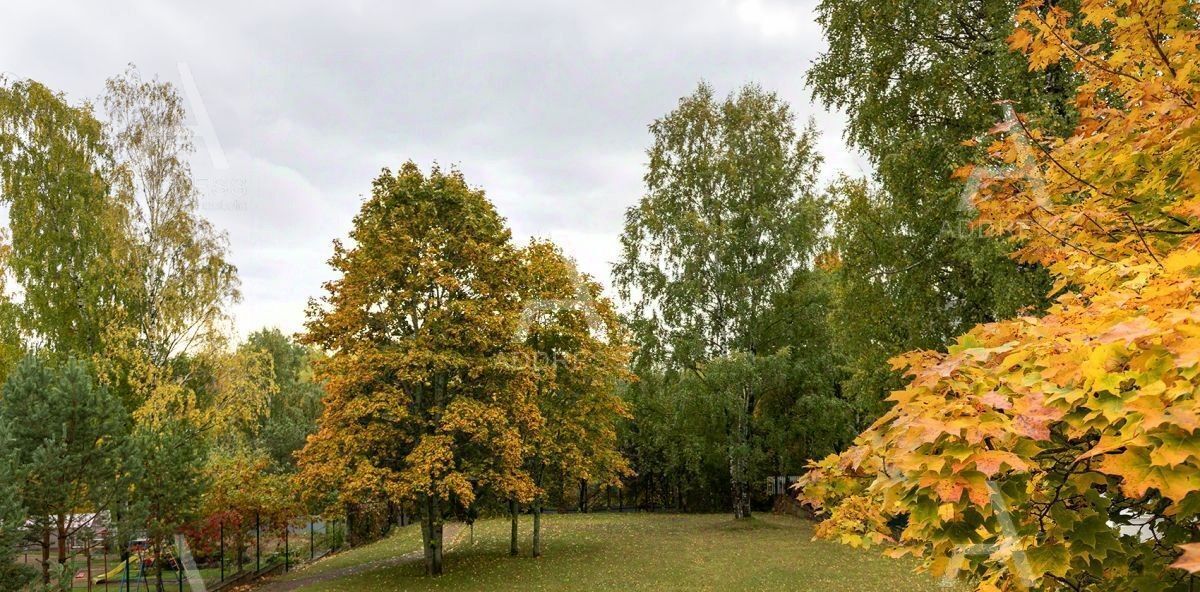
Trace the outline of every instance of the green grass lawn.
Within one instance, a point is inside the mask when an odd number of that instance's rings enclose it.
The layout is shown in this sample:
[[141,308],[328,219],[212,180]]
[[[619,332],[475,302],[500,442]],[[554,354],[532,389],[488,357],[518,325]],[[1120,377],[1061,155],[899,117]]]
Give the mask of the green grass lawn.
[[372,544],[340,552],[312,563],[304,565],[275,579],[287,581],[303,578],[361,564],[384,560],[421,549],[421,530],[416,524],[395,529],[391,536]]
[[[500,519],[482,521],[476,525],[473,545],[466,529],[446,555],[444,576],[434,579],[423,576],[423,565],[417,562],[317,583],[302,588],[303,592],[337,592],[386,590],[529,591],[679,590],[694,591],[786,590],[790,592],[931,592],[943,589],[927,576],[913,573],[913,562],[886,559],[873,552],[860,552],[831,542],[813,541],[810,523],[788,516],[760,515],[748,523],[736,523],[726,515],[627,514],[549,515],[544,517],[544,557],[529,557],[530,518],[522,517],[521,528],[522,556],[508,557],[508,521]],[[337,560],[339,567],[418,549],[419,530],[408,527],[387,540],[321,562],[292,578],[332,569],[320,564]]]

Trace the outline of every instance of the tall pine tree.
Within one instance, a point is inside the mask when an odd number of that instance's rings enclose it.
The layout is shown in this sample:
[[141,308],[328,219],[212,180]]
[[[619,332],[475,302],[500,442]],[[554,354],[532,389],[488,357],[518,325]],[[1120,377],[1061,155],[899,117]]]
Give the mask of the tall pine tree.
[[12,458],[11,430],[4,419],[0,419],[0,592],[17,592],[36,577],[36,571],[19,561],[19,549],[25,538],[26,515],[17,486]]
[[102,512],[118,510],[127,493],[125,462],[131,451],[128,435],[128,416],[115,394],[97,383],[86,363],[72,360],[57,363],[31,356],[22,361],[5,382],[0,400],[0,422],[8,426],[13,477],[20,494],[20,500],[30,517],[30,533],[41,548],[42,581],[48,584],[61,574],[73,552],[68,543],[80,532],[96,527],[95,518]]

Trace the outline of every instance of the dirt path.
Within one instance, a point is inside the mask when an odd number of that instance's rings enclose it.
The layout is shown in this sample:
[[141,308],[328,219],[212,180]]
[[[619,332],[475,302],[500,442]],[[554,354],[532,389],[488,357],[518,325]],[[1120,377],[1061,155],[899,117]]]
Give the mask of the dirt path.
[[[320,573],[292,580],[270,582],[254,589],[254,592],[290,592],[309,585],[315,584],[363,573],[374,571],[408,563],[423,560],[424,556],[423,549],[418,549],[398,556]],[[456,544],[463,529],[462,525],[458,523],[446,523],[444,527],[444,540],[449,541],[446,545],[446,551]]]

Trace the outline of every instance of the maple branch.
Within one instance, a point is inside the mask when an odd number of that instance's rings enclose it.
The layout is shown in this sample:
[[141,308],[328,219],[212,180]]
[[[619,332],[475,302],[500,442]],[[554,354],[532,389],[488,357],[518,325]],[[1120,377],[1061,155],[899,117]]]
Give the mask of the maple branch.
[[1140,240],[1147,251],[1161,269],[1163,266],[1161,262],[1148,243],[1138,224],[1128,212],[1122,211],[1122,213],[1130,222],[1133,226]]
[[1148,21],[1143,17],[1142,21],[1149,40],[1169,72],[1173,78],[1177,78],[1177,73],[1157,38],[1157,34],[1152,30]]
[[1161,234],[1185,236],[1200,234],[1200,229],[1180,230],[1173,230],[1150,228],[1146,228],[1145,232],[1153,234]]
[[1085,211],[1081,211],[1078,213],[1098,228],[1097,229],[1103,233],[1111,239],[1116,240],[1117,238],[1116,234],[1112,231],[1099,224],[1092,216]]
[[[1061,170],[1077,182],[1090,188],[1098,193],[1107,197],[1117,198],[1117,197],[1100,189],[1093,184],[1068,169],[1054,157],[1050,150],[1044,146],[1034,138],[1030,130],[1019,114],[1014,114],[1014,118],[1017,122],[1028,141],[1038,148],[1041,153]],[[1129,198],[1122,198],[1127,201],[1131,201],[1135,206],[1139,203]]]
[[1125,77],[1140,84],[1142,80],[1134,75],[1121,71],[1114,70],[1090,59],[1089,56],[1081,52],[1072,44],[1062,37],[1054,27],[1047,23],[1044,17],[1040,14],[1033,12],[1036,17],[1049,32],[1058,40],[1060,45],[1069,49],[1084,63],[1091,65],[1101,71],[1120,77]]
[[[1152,46],[1154,48],[1174,80],[1178,80],[1178,75],[1161,45],[1156,34],[1151,28],[1149,23],[1143,14],[1143,23]],[[1171,89],[1171,93],[1181,100],[1190,107],[1194,109],[1196,106],[1189,97],[1178,90],[1167,86]]]
[[[1052,163],[1059,169],[1080,184],[1089,188],[1103,196],[1121,200],[1131,205],[1137,206],[1142,204],[1138,200],[1124,195],[1118,196],[1103,190],[1070,170],[1056,158],[1050,150],[1035,139],[1030,130],[1019,114],[1015,114],[1014,118],[1028,141],[1032,144]],[[1194,229],[1193,225],[1187,221],[1176,216],[1168,214],[1167,217],[1185,227],[1194,230],[1180,231],[1154,230],[1162,233],[1188,235],[1200,233],[1200,229]]]
[[1031,210],[1027,217],[1036,225],[1049,235],[1057,240],[1064,245],[1084,253],[1100,259],[1112,265],[1116,262],[1090,250],[1077,245],[1062,237],[1055,233],[1036,219]]

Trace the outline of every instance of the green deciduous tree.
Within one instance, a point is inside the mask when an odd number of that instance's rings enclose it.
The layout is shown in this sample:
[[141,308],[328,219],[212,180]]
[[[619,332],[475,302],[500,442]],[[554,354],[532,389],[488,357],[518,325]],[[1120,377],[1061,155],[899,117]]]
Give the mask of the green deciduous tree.
[[[752,472],[748,455],[753,421],[762,394],[751,377],[760,357],[774,357],[782,345],[769,340],[768,314],[776,299],[791,289],[796,273],[808,267],[815,252],[822,219],[815,188],[820,159],[815,150],[815,132],[811,127],[798,132],[788,107],[774,95],[752,85],[721,101],[709,86],[701,85],[695,93],[681,100],[676,110],[649,126],[654,140],[649,155],[645,197],[627,212],[621,259],[613,270],[623,298],[634,297],[635,330],[650,364],[687,373],[710,395],[722,398],[728,414],[724,427],[735,517],[749,517]],[[704,365],[725,358],[723,364],[746,363],[745,381],[718,384],[704,378]]]
[[113,162],[111,148],[105,143],[102,123],[96,119],[89,104],[71,106],[63,96],[34,81],[0,82],[0,199],[8,206],[12,242],[7,262],[21,292],[20,325],[26,338],[54,353],[85,358],[100,349],[105,326],[119,309],[121,298],[116,261],[122,251],[121,228],[124,223],[123,211],[110,197]]
[[1004,114],[999,100],[1015,101],[1018,109],[1059,128],[1072,117],[1068,91],[1074,80],[1069,71],[1030,72],[1023,58],[1007,50],[1005,39],[1014,29],[1015,0],[905,0],[881,3],[872,0],[825,0],[817,9],[828,47],[808,71],[808,82],[817,99],[848,114],[847,140],[868,155],[875,168],[872,184],[846,180],[833,186],[834,220],[832,246],[839,258],[835,276],[833,317],[840,354],[844,355],[847,395],[858,402],[861,429],[882,410],[885,394],[900,382],[885,360],[911,348],[938,347],[973,324],[1011,317],[1025,306],[1044,306],[1050,280],[1037,266],[1011,261],[1003,244],[966,227],[971,214],[960,197],[963,183],[950,177],[958,167],[981,155],[978,148],[962,144],[989,130]]
[[254,445],[267,451],[277,468],[290,468],[295,466],[294,453],[302,448],[308,435],[315,431],[317,418],[321,411],[324,390],[314,378],[312,364],[321,357],[319,353],[294,341],[277,329],[263,329],[250,334],[239,350],[243,352],[264,352],[270,356],[274,383],[277,390],[267,403],[265,416],[260,420]]
[[421,517],[428,572],[436,575],[442,571],[442,516],[448,504],[469,505],[484,487],[503,498],[529,502],[536,488],[524,468],[525,446],[522,435],[536,430],[542,422],[533,396],[533,373],[515,337],[520,315],[520,261],[504,222],[480,190],[470,188],[460,174],[435,168],[426,175],[411,161],[396,172],[383,171],[354,221],[350,246],[336,242],[331,264],[341,275],[326,284],[326,297],[310,304],[306,340],[331,352],[318,366],[318,375],[329,391],[319,427],[301,454],[303,483],[335,490],[344,502],[381,498],[397,501],[415,501]]
[[[620,433],[622,450],[637,473],[636,478],[628,481],[630,502],[652,505],[674,501],[683,509],[715,510],[728,506],[729,476],[729,463],[726,445],[724,418],[712,412],[707,398],[685,391],[680,386],[685,383],[677,373],[642,367],[637,369],[638,379],[624,387],[622,395],[630,407],[632,418],[622,423]],[[673,501],[670,491],[673,487],[675,491]]]

